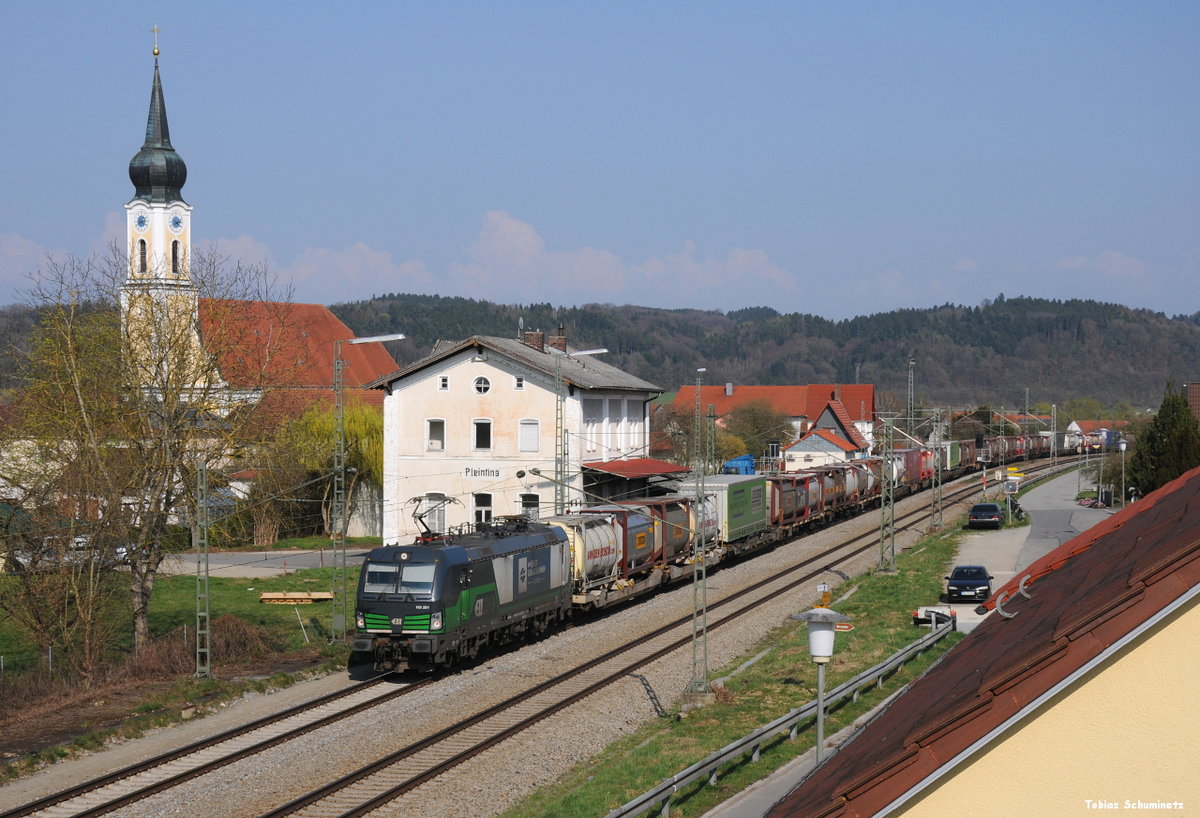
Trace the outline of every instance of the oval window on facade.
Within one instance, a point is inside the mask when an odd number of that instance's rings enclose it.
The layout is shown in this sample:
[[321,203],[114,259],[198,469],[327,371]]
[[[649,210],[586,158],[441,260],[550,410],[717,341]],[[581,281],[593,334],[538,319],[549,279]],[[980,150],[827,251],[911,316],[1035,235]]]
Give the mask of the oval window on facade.
[[490,382],[488,378],[484,377],[479,377],[475,379],[474,384],[475,391],[479,394],[485,394],[489,392],[490,388]]

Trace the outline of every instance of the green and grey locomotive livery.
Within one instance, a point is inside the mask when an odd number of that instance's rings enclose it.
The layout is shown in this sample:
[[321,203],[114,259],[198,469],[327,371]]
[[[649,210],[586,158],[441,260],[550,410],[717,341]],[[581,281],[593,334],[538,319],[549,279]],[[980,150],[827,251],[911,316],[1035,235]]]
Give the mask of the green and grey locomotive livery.
[[409,668],[427,670],[450,666],[460,659],[471,659],[486,647],[540,635],[569,617],[571,608],[571,554],[562,529],[518,518],[480,525],[468,533],[424,537],[411,545],[374,548],[366,557],[358,584],[352,665],[371,665],[379,672]]

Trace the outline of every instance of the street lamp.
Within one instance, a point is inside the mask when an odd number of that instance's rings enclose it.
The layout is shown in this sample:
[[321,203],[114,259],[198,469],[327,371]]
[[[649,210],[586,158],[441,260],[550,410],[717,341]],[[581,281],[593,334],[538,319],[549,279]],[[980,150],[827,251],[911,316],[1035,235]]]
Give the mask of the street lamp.
[[789,618],[804,621],[807,626],[810,653],[818,668],[816,763],[820,763],[823,756],[824,732],[824,710],[825,667],[833,655],[835,636],[838,624],[848,622],[850,617],[828,608],[828,586],[823,584],[818,587],[822,594],[822,603],[808,611],[793,615]]
[[1121,454],[1121,467],[1122,471],[1121,484],[1121,507],[1124,508],[1126,504],[1126,489],[1125,466],[1125,453],[1127,446],[1127,440],[1122,436],[1118,441],[1118,447]]
[[346,554],[346,445],[344,387],[344,373],[345,364],[342,354],[342,343],[348,343],[352,345],[400,340],[406,337],[402,332],[361,338],[339,339],[334,341],[333,385],[335,396],[335,440],[333,470],[333,500],[330,523],[333,529],[334,543],[334,562],[332,582],[333,603],[331,614],[331,641],[344,639],[347,621]]

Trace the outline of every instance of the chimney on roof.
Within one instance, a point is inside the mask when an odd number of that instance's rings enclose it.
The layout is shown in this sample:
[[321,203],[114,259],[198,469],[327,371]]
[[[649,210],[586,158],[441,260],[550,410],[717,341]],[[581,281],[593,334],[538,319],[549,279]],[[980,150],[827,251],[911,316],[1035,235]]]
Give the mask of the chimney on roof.
[[545,333],[540,331],[527,331],[523,333],[522,343],[540,352],[545,352],[546,340]]
[[733,394],[734,390],[734,384],[731,382],[727,382],[725,385],[725,396],[730,398]]
[[842,391],[840,385],[835,385],[833,396],[834,399],[840,402],[841,398]]
[[550,336],[547,340],[548,345],[564,353],[567,353],[567,342],[564,325],[560,323],[557,336]]

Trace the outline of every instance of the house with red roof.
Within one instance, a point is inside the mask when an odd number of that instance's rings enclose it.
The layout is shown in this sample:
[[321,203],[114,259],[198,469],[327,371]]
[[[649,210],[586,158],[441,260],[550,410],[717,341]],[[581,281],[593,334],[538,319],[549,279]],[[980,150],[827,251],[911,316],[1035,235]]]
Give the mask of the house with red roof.
[[867,818],[871,816],[935,816],[956,814],[1038,816],[1086,815],[1099,811],[1186,814],[1200,807],[1200,783],[1194,746],[1200,731],[1200,710],[1193,693],[1200,663],[1200,467],[1095,526],[1029,566],[984,605],[992,612],[966,637],[770,809],[769,818]]
[[811,431],[782,451],[782,470],[788,473],[818,467],[832,463],[841,463],[867,456],[871,446],[852,421],[846,408],[838,401],[830,401],[818,417]]
[[1074,435],[1085,445],[1098,445],[1105,448],[1115,445],[1117,440],[1128,425],[1128,421],[1112,419],[1108,420],[1076,420],[1067,425],[1067,432]]
[[[765,403],[774,411],[787,416],[799,437],[816,427],[819,419],[831,403],[840,404],[843,420],[847,426],[855,428],[865,440],[870,441],[873,431],[875,408],[874,386],[870,384],[820,384],[777,386],[744,386],[727,383],[723,386],[699,386],[699,398],[701,407],[712,406],[717,418],[722,418],[738,407],[757,402]],[[682,386],[673,398],[676,412],[691,413],[697,401],[697,386]]]

